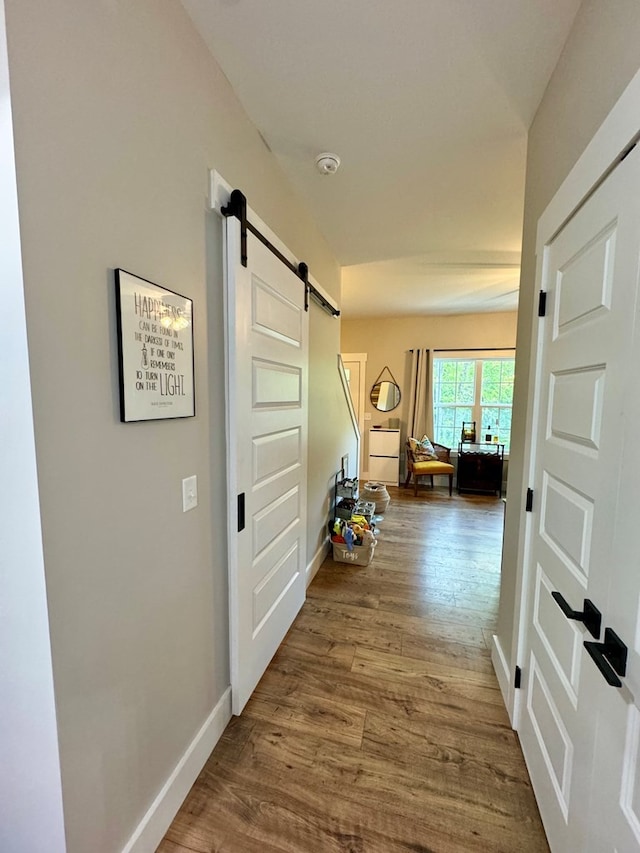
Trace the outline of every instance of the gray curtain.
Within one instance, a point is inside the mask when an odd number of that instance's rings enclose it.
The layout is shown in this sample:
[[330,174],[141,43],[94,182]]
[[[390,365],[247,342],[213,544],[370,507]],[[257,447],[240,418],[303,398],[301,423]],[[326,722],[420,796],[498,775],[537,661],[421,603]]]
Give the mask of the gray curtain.
[[411,364],[409,394],[409,408],[407,428],[407,435],[420,438],[425,434],[433,441],[433,411],[431,385],[431,358],[429,349],[415,349],[411,351]]

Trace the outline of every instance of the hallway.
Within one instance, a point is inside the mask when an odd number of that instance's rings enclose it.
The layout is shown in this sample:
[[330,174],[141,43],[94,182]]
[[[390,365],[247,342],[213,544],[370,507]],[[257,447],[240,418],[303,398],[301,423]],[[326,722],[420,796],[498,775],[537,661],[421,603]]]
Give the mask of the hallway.
[[417,499],[408,490],[390,489],[392,501],[382,524],[375,558],[368,569],[326,561],[308,590],[307,601],[240,718],[233,718],[160,846],[159,853],[411,853],[543,853],[548,850],[516,735],[511,729],[491,663],[489,648],[498,607],[503,504],[494,498],[447,496],[445,491],[422,491]]

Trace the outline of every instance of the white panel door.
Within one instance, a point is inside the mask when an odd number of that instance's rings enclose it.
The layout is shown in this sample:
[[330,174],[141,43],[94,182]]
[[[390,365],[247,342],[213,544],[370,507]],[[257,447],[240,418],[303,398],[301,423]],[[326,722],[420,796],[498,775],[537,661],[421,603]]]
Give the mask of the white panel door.
[[[528,598],[530,611],[524,664],[523,709],[519,735],[553,853],[627,851],[640,849],[629,815],[636,811],[622,808],[620,794],[624,786],[635,792],[636,761],[629,784],[622,778],[630,772],[624,756],[637,749],[638,720],[636,703],[629,690],[609,687],[582,645],[592,638],[579,620],[567,619],[551,594],[558,591],[576,612],[587,598],[602,612],[603,620],[629,643],[636,639],[640,573],[637,555],[640,551],[640,528],[632,506],[637,506],[640,460],[634,435],[640,417],[637,339],[638,258],[640,251],[640,158],[635,150],[575,215],[545,251],[543,283],[548,299],[538,383],[540,391]],[[614,841],[613,820],[618,823],[620,841]],[[627,802],[640,802],[640,792],[627,796]],[[634,656],[631,671],[637,679],[637,663]]]
[[[240,226],[237,218],[226,219],[227,287],[229,413],[229,461],[228,474],[230,501],[229,554],[232,712],[239,715],[303,603],[305,598],[307,405],[308,315],[304,308],[304,283],[251,233],[247,235],[248,267],[240,264]],[[244,495],[244,528],[238,532],[235,519],[235,497]]]
[[[636,325],[633,347],[626,353],[627,367],[625,374],[621,484],[615,512],[613,546],[605,567],[609,582],[609,596],[606,608],[606,622],[628,646],[627,669],[621,690],[608,687],[602,679],[598,680],[597,729],[589,813],[588,853],[638,853],[640,848],[640,537],[638,510],[640,506],[640,443],[638,432],[640,421],[640,383],[638,379],[640,360],[640,297],[636,298],[634,309]],[[627,193],[633,196],[635,246],[632,232],[628,268],[630,289],[640,277],[638,262],[640,255],[640,151],[636,147],[619,168],[629,165],[623,174],[628,182]]]

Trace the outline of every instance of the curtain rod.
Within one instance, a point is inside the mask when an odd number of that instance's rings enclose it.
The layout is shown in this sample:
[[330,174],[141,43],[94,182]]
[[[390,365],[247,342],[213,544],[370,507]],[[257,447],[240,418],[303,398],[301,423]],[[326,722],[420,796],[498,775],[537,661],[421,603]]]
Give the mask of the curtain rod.
[[[432,353],[445,352],[492,352],[503,351],[514,352],[517,348],[514,346],[510,347],[495,347],[473,348],[460,347],[444,349],[445,348],[440,348],[431,350]],[[408,352],[412,353],[415,351],[412,347]]]
[[515,351],[515,346],[511,347],[493,347],[473,348],[461,347],[463,348],[434,349],[433,352],[485,352],[508,351]]

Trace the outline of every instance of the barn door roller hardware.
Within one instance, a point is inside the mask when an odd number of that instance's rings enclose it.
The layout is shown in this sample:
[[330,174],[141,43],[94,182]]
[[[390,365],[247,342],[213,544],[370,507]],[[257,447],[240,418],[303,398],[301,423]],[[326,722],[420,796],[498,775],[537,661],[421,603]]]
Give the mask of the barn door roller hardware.
[[231,192],[229,203],[221,208],[222,215],[226,217],[233,216],[239,220],[241,228],[241,263],[245,268],[248,262],[247,251],[247,232],[250,232],[286,266],[301,279],[305,287],[305,310],[308,310],[309,296],[313,298],[322,308],[333,316],[340,316],[340,311],[334,308],[314,286],[308,280],[309,273],[307,264],[300,262],[297,266],[282,254],[247,218],[247,199],[239,189],[235,189]]

